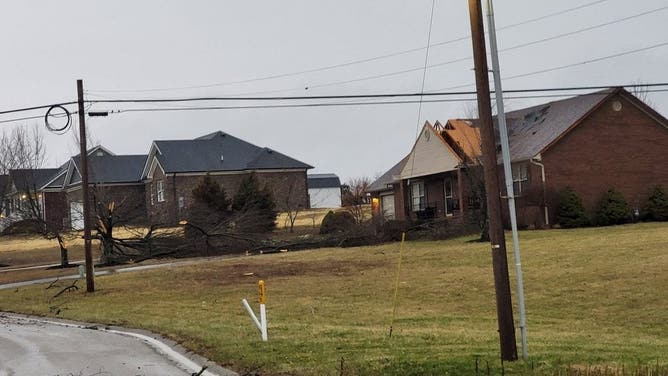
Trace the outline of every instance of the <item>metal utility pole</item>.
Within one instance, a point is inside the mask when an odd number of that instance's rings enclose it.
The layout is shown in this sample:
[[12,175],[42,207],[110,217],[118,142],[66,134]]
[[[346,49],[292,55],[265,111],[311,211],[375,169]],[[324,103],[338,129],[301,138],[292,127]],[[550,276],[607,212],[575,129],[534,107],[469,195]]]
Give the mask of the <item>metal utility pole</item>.
[[484,175],[489,223],[489,232],[492,250],[492,255],[501,355],[501,359],[508,361],[517,360],[517,351],[510,288],[504,230],[502,224],[501,206],[497,166],[497,160],[493,125],[486,53],[481,5],[479,0],[469,0],[469,7],[475,70],[477,98],[482,146],[482,160]]
[[497,107],[497,116],[499,128],[505,179],[511,225],[514,255],[517,282],[518,304],[520,320],[520,329],[522,348],[522,357],[525,361],[528,356],[526,332],[526,321],[522,269],[521,264],[514,192],[508,137],[505,114],[497,44],[493,6],[492,0],[487,0],[487,6],[488,26],[495,91],[495,96]]
[[88,165],[86,139],[85,112],[84,105],[83,80],[77,80],[78,105],[80,149],[81,171],[83,210],[84,240],[86,279],[86,284],[87,292],[94,292],[94,272],[91,248],[90,208],[88,173]]

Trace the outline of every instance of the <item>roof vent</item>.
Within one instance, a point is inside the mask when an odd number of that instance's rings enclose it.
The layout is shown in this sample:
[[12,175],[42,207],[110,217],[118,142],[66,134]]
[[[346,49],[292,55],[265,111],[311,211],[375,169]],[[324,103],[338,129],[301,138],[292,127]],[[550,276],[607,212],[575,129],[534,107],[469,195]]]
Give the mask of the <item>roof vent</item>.
[[221,153],[220,160],[222,163],[224,161],[224,157]]

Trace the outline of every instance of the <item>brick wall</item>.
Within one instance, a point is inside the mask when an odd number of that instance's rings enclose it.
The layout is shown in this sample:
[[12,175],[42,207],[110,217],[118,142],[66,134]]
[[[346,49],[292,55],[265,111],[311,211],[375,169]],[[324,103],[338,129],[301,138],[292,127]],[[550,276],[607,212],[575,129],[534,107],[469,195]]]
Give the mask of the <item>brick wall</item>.
[[[668,169],[666,165],[668,154],[668,130],[621,96],[617,95],[608,101],[543,154],[543,160],[546,167],[548,189],[559,190],[569,185],[580,195],[586,208],[592,211],[604,192],[613,187],[621,192],[631,207],[641,207],[653,186],[659,184],[668,189]],[[619,101],[622,105],[621,111],[613,111],[613,101]]]
[[[189,209],[193,203],[192,191],[206,175],[172,175],[166,176],[157,168],[152,181],[147,183],[145,200],[149,219],[152,223],[174,223],[187,218]],[[308,208],[308,197],[306,171],[275,172],[265,171],[256,172],[256,176],[261,187],[268,186],[273,196],[278,211],[285,210],[288,206],[293,207],[300,205],[304,208]],[[249,174],[245,173],[219,175],[211,174],[211,178],[222,186],[230,199],[234,196],[241,182]],[[165,193],[164,202],[158,202],[156,189],[158,179],[163,181]],[[151,204],[151,191],[154,198]]]
[[[103,186],[89,187],[89,198],[91,206],[91,215],[95,216],[95,210],[96,198],[101,202],[109,203],[110,202],[115,202],[118,215],[125,219],[123,220],[131,224],[144,224],[147,220],[145,201],[145,186],[141,185],[125,185]],[[82,202],[82,189],[77,189],[66,193],[66,209],[68,217],[71,215],[70,210],[70,206],[72,202]]]
[[44,214],[46,223],[52,228],[58,229],[69,228],[69,211],[67,198],[65,192],[43,192],[44,198]]

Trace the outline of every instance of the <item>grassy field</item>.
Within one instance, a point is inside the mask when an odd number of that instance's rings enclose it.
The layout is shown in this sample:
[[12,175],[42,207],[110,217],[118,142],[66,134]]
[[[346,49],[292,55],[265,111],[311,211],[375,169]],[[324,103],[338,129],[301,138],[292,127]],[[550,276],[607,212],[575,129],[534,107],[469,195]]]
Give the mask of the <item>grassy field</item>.
[[[48,240],[35,235],[12,235],[0,237],[0,265],[7,265],[13,267],[58,263],[60,262],[60,251],[56,240]],[[69,260],[83,260],[83,240],[72,237],[67,242]]]
[[[53,316],[59,310],[59,317],[142,328],[159,332],[216,361],[240,372],[257,371],[263,375],[445,375],[473,374],[477,358],[483,375],[488,364],[492,374],[500,374],[490,251],[488,245],[461,238],[442,242],[410,242],[405,245],[396,321],[392,338],[387,336],[392,314],[393,287],[400,244],[344,249],[326,249],[223,260],[206,264],[97,278],[97,293],[72,292],[53,299],[57,290],[37,286],[11,291],[0,291],[0,310]],[[567,367],[580,371],[594,365],[615,370],[668,363],[668,223],[571,230],[531,231],[521,233],[526,298],[530,361],[506,363],[506,375],[556,375]],[[242,297],[254,302],[259,278],[266,280],[268,292],[269,343],[263,343],[240,303]]]

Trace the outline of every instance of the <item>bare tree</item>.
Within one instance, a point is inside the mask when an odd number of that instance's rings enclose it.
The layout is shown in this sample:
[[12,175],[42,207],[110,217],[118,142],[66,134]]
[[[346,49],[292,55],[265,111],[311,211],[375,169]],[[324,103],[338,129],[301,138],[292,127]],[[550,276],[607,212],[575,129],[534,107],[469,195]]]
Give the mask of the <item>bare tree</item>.
[[43,165],[45,158],[45,147],[43,137],[38,126],[36,125],[29,130],[24,127],[17,127],[8,132],[3,131],[0,141],[0,174],[7,174],[10,169],[34,169],[39,168]]
[[[105,264],[114,263],[128,257],[128,253],[126,251],[128,247],[127,236],[123,238],[118,237],[114,232],[120,228],[131,234],[137,231],[131,227],[137,224],[144,218],[145,214],[142,199],[125,195],[114,194],[113,190],[108,187],[97,185],[90,187],[94,203],[94,218],[96,219],[95,228],[97,237],[100,241],[102,252],[100,263]],[[146,234],[139,236],[145,238]],[[149,235],[153,231],[149,231]]]
[[285,200],[284,204],[285,208],[286,216],[284,227],[289,227],[289,232],[294,234],[294,225],[298,215],[304,208],[302,204],[295,193],[295,180],[289,185],[287,195],[285,196]]
[[654,103],[649,99],[650,87],[646,84],[639,80],[638,80],[633,83],[634,85],[631,89],[632,94],[643,102],[650,107],[654,107]]
[[366,193],[371,182],[369,178],[363,175],[362,177],[352,178],[342,187],[342,204],[347,211],[352,215],[355,220],[355,222],[359,224],[365,221],[368,215],[367,204],[369,204],[369,199]]
[[69,266],[68,250],[66,244],[66,236],[62,228],[62,223],[56,223],[46,220],[43,206],[44,198],[43,193],[39,191],[41,187],[37,186],[37,170],[43,166],[45,158],[45,144],[39,127],[36,125],[31,128],[17,127],[8,132],[4,131],[0,139],[0,172],[5,174],[12,170],[20,170],[21,178],[14,181],[16,190],[15,194],[20,196],[20,204],[16,209],[16,220],[29,220],[36,224],[36,228],[43,237],[50,240],[57,240],[61,256],[61,267]]

